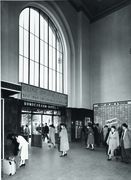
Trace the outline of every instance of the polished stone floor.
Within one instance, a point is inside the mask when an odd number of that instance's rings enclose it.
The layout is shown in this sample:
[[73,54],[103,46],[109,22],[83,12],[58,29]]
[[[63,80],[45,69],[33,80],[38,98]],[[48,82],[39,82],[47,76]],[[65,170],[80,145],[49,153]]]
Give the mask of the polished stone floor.
[[105,151],[101,148],[97,148],[93,151],[85,149],[85,147],[78,143],[75,143],[70,145],[70,150],[67,157],[59,157],[60,154],[57,149],[51,148],[48,147],[45,143],[42,148],[30,147],[29,152],[29,160],[26,166],[18,169],[16,174],[14,176],[10,176],[4,175],[2,179],[5,180],[60,180],[131,180],[131,165],[122,163],[119,160],[107,161],[107,156],[106,158]]

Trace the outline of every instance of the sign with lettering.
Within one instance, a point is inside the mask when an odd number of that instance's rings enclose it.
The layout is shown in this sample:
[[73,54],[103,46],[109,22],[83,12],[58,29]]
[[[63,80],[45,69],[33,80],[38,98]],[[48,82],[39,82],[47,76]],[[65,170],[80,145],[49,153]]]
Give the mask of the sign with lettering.
[[22,84],[22,91],[21,95],[23,100],[29,100],[43,103],[47,104],[51,104],[61,106],[67,106],[68,100],[68,96],[65,94],[60,93],[48,90],[41,88],[26,84],[22,83],[21,86]]
[[111,118],[113,119],[106,120],[106,125],[113,125],[118,123],[118,122],[117,118]]

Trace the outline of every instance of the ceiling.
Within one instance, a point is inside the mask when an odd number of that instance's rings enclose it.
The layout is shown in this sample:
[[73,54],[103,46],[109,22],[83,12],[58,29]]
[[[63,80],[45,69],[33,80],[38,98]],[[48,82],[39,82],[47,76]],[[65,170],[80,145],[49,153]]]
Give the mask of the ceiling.
[[69,1],[72,5],[77,11],[82,11],[86,14],[90,21],[91,22],[93,22],[113,12],[131,3],[131,0],[69,0]]

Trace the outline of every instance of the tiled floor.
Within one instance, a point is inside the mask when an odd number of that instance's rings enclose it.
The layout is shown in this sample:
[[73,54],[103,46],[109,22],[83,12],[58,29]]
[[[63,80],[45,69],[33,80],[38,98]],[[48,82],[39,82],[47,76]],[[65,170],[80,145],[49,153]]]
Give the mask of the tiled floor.
[[39,148],[31,147],[30,151],[29,160],[26,166],[18,169],[16,174],[13,176],[9,176],[5,175],[3,176],[3,180],[56,180],[131,180],[131,165],[122,163],[119,161],[114,160],[112,161],[107,161],[106,158],[107,158],[103,149],[102,148],[98,148],[93,151],[85,149],[82,145],[78,143],[75,143],[70,145],[70,150],[68,154],[68,156],[63,158],[59,157],[60,154],[57,149],[50,149],[45,143],[43,147],[44,148]]

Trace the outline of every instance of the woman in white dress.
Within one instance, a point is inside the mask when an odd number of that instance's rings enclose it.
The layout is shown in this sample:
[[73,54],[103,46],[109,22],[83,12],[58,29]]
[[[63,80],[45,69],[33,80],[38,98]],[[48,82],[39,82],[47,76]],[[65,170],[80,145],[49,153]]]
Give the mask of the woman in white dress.
[[60,124],[61,130],[59,134],[60,140],[60,150],[62,153],[60,157],[62,157],[67,156],[67,152],[69,149],[69,144],[67,130],[65,124],[61,124],[61,126]]
[[24,139],[25,138],[20,135],[15,135],[15,137],[17,141],[19,144],[20,158],[21,158],[20,163],[20,167],[25,166],[25,162],[28,158],[28,142]]

